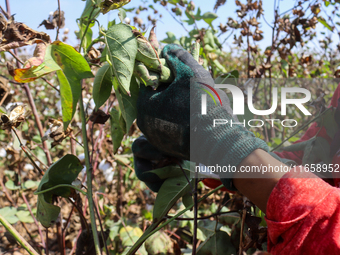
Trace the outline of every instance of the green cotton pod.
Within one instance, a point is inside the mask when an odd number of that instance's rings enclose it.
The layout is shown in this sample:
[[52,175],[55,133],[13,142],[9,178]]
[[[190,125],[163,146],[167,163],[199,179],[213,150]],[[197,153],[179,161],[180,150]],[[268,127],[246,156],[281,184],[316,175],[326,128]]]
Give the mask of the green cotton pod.
[[161,69],[160,82],[165,83],[171,83],[174,79],[174,77],[165,59],[163,58],[160,59],[161,63]]
[[143,37],[139,36],[137,39],[138,47],[138,51],[135,59],[145,64],[146,67],[151,70],[161,72],[162,67],[161,66],[160,60],[158,54],[149,42]]
[[148,39],[150,43],[157,52],[159,51],[159,43],[158,41],[155,33],[154,30],[156,26],[153,26],[150,32],[150,34]]
[[197,62],[199,61],[200,45],[200,41],[198,40],[192,45],[191,50],[191,54]]
[[138,49],[136,57],[136,60],[143,63],[146,67],[148,69],[155,72],[160,73],[160,82],[167,83],[171,83],[174,79],[169,68],[166,63],[165,59],[160,59],[158,54],[149,41],[146,40],[138,31],[134,31],[135,37],[136,35],[138,45]]
[[155,89],[157,89],[159,85],[160,81],[160,76],[158,73],[150,71],[147,68],[142,62],[136,61],[134,70],[134,74],[140,81],[144,83],[145,86],[151,86]]

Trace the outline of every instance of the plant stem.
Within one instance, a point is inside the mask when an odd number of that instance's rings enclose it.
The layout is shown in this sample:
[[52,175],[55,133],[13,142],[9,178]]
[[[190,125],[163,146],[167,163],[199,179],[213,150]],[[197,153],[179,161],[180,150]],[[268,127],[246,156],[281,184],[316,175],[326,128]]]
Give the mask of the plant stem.
[[0,222],[6,229],[16,240],[29,254],[34,255],[39,255],[24,238],[20,235],[6,219],[1,215],[0,216]]
[[46,252],[46,245],[43,235],[41,228],[36,218],[33,213],[29,204],[24,193],[25,192],[21,192],[21,195],[25,203],[26,204],[29,211],[38,229],[39,234],[41,239],[42,245],[45,249]]
[[59,40],[59,34],[61,18],[61,13],[60,4],[60,0],[58,0],[58,11],[59,15],[58,19],[58,23],[56,35],[56,40]]
[[[168,224],[175,220],[189,210],[191,210],[194,206],[194,204],[191,204],[191,205],[181,211],[175,215],[170,219],[166,221],[142,238],[138,239],[138,240],[131,248],[126,254],[126,255],[130,255],[135,254],[135,253],[138,249],[144,242],[145,240],[161,229]],[[219,186],[205,195],[196,202],[200,202],[202,201],[220,189],[224,187],[225,186],[221,185]]]
[[[43,128],[37,111],[33,97],[27,84],[26,83],[22,85],[22,86],[25,91],[29,101],[30,107],[31,105],[32,112],[34,116],[36,124],[38,128],[38,129],[41,139],[44,135]],[[52,165],[52,160],[48,147],[46,140],[42,142],[43,148],[43,150],[46,156],[47,162],[49,166]]]
[[[99,255],[101,254],[98,235],[96,225],[96,221],[95,216],[93,199],[92,190],[92,167],[90,162],[89,151],[87,136],[86,129],[86,120],[84,107],[83,102],[83,98],[82,93],[79,100],[80,114],[82,124],[82,128],[83,142],[84,148],[85,160],[87,179],[87,195],[89,206],[91,225],[93,236],[96,254]],[[84,84],[84,80],[82,83]]]
[[[80,50],[82,47],[82,45],[87,32],[90,24],[92,21],[91,17],[96,7],[97,6],[93,6],[93,7],[90,14],[88,19],[88,23],[81,38],[80,45]],[[83,46],[84,50],[86,50],[85,46],[84,48]]]
[[80,192],[84,195],[87,195],[87,193],[79,188],[75,186],[67,184],[60,184],[55,186],[54,186],[50,188],[37,192],[34,193],[34,195],[38,195],[43,194],[52,190],[63,187],[68,187],[76,190]]

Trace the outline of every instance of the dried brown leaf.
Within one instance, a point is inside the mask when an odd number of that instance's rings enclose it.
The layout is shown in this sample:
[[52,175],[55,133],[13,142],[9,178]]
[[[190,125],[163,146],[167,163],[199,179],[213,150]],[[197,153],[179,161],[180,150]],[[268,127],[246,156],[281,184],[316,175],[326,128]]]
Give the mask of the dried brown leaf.
[[7,51],[11,49],[42,42],[46,43],[50,43],[50,38],[47,34],[42,32],[38,32],[30,28],[24,24],[19,22],[15,22],[12,16],[7,23],[6,29],[2,31],[2,34],[0,40],[1,41],[0,46],[0,51]]
[[[48,19],[43,20],[41,24],[37,27],[44,25],[46,29],[55,29],[59,24],[59,10],[57,10],[51,15],[50,15]],[[62,28],[65,26],[65,22],[64,11],[60,11],[60,28]]]

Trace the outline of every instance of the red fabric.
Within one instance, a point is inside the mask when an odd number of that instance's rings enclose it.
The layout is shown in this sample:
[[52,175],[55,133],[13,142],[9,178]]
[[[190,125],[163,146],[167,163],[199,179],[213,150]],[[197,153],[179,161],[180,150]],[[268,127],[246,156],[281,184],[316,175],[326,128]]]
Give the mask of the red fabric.
[[[212,189],[214,189],[222,184],[223,183],[219,180],[210,178],[205,178],[207,179],[203,179],[202,181],[204,185]],[[220,189],[224,192],[235,193],[235,191],[231,191],[224,187]]]
[[[308,140],[314,136],[317,135],[318,137],[322,137],[324,138],[330,143],[332,142],[332,138],[328,136],[325,128],[323,127],[321,128],[317,126],[317,123],[313,123],[308,129],[301,139],[295,142],[296,143],[302,142]],[[284,151],[282,152],[275,152],[279,157],[294,160],[297,164],[301,164],[302,162],[303,155],[304,151],[300,151],[292,152]],[[331,100],[329,107],[337,107],[338,103],[338,99],[340,98],[340,84],[339,84],[334,93]],[[340,187],[340,175],[337,173],[333,173],[334,184],[336,187]],[[333,164],[339,164],[340,162],[340,156],[335,155],[333,158]]]
[[[274,255],[278,254],[282,255],[287,254],[291,255],[298,254],[316,254],[321,255],[336,254],[340,254],[340,188],[340,173],[333,172],[333,178],[336,187],[333,187],[311,173],[295,173],[295,169],[301,168],[297,167],[291,170],[291,172],[283,176],[273,190],[270,196],[267,204],[266,219],[268,227],[268,251]],[[296,142],[301,142],[309,139],[316,135],[321,136],[331,143],[331,139],[327,134],[324,128],[320,129],[314,122],[301,139]],[[303,156],[303,151],[296,152],[287,152],[275,153],[281,157],[291,159],[300,164]],[[340,96],[340,84],[333,95],[330,106],[337,107],[338,99]],[[340,154],[333,156],[332,164],[340,164]]]
[[278,255],[310,254],[327,255],[340,254],[340,189],[333,187],[311,173],[295,173],[293,168],[290,173],[284,175],[273,190],[269,198],[267,206],[266,219],[268,227],[268,250],[272,255],[280,254]]

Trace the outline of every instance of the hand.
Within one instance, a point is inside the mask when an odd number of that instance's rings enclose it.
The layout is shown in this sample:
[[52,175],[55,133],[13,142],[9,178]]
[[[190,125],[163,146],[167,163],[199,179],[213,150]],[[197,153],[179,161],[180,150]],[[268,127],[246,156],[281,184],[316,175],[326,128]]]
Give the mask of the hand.
[[[137,120],[138,126],[150,143],[165,154],[192,161],[202,163],[207,166],[237,166],[246,157],[257,148],[268,150],[267,144],[257,137],[241,125],[218,125],[213,128],[213,119],[237,120],[230,107],[228,97],[220,91],[219,94],[222,104],[215,105],[214,99],[207,96],[207,115],[201,115],[201,96],[204,92],[201,88],[214,87],[214,82],[209,72],[199,65],[190,54],[178,45],[166,45],[162,53],[175,77],[174,81],[170,85],[162,84],[157,90],[141,85],[137,106],[138,111]],[[221,174],[223,184],[230,190],[235,189],[231,182],[232,172]],[[215,101],[220,102],[215,94]]]
[[160,152],[157,148],[150,144],[144,136],[141,136],[133,142],[132,147],[132,151],[134,155],[134,160],[135,170],[137,178],[144,182],[153,192],[158,192],[160,188],[165,180],[160,178],[155,174],[149,171],[169,165],[173,164],[182,163],[178,159],[166,156]]

